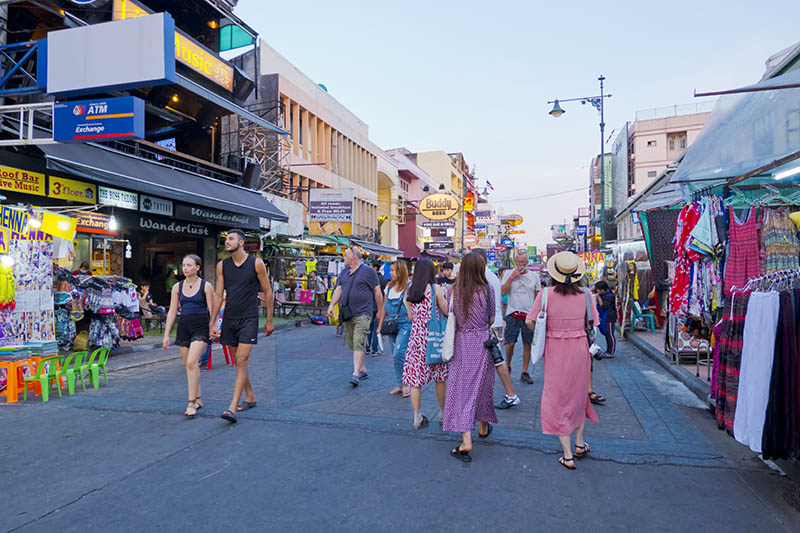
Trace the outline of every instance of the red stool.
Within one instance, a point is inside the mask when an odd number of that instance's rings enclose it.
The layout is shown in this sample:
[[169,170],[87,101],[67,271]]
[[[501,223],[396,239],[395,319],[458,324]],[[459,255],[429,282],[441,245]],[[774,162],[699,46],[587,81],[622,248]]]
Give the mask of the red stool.
[[[231,348],[226,345],[222,345],[223,352],[225,359],[226,364],[236,365],[233,357]],[[209,344],[209,354],[207,364],[208,371],[212,369],[212,364],[213,344]]]

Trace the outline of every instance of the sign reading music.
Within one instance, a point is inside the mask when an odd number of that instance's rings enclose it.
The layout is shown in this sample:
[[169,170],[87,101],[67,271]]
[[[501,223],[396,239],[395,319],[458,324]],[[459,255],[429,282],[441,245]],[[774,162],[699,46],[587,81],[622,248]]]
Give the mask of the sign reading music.
[[[175,59],[189,68],[230,91],[233,91],[233,67],[214,53],[181,31],[175,30]],[[113,20],[121,20],[151,15],[153,11],[133,0],[114,0],[113,7]]]
[[41,173],[32,172],[11,167],[0,166],[0,189],[15,192],[45,196],[45,175]]

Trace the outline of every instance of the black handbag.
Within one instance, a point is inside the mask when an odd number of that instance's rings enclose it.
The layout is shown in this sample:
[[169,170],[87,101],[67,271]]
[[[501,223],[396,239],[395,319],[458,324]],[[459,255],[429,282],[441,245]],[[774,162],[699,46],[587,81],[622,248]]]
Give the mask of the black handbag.
[[[403,291],[400,296],[401,301],[397,311],[393,318],[385,319],[381,327],[380,334],[383,335],[397,335],[399,331],[399,325],[398,321],[400,310],[403,305],[403,301],[405,291]],[[388,292],[387,297],[388,299]]]

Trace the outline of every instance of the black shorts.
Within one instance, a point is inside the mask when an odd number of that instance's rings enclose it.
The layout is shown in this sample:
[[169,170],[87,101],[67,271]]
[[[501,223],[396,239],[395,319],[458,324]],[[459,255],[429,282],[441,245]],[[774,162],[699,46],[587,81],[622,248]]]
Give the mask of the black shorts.
[[175,342],[176,346],[189,347],[192,342],[196,341],[209,342],[209,324],[210,320],[208,314],[194,314],[190,315],[183,315],[179,318]]
[[229,318],[223,314],[220,342],[224,345],[231,346],[237,346],[240,344],[257,344],[258,333],[259,329],[259,321],[258,316],[240,319],[235,319]]

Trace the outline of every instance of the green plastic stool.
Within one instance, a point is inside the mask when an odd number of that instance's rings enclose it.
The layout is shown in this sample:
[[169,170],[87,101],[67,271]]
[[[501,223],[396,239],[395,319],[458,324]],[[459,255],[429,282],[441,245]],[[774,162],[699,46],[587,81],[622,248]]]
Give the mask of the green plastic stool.
[[[35,376],[24,378],[24,400],[27,400],[28,382],[39,382],[41,387],[42,401],[45,402],[49,401],[49,394],[52,380],[57,386],[59,397],[62,397],[61,388],[57,376],[57,364],[59,360],[59,356],[50,356],[40,360],[36,367]],[[49,366],[48,370],[45,372],[42,371]]]
[[[84,372],[89,376],[91,384],[95,389],[99,388],[99,379],[96,366],[94,362],[96,358],[99,354],[104,348],[98,348],[92,352],[87,362],[84,358],[84,362],[80,367],[80,372],[82,376]],[[94,372],[92,371],[94,366]]]
[[61,368],[57,373],[57,377],[65,377],[67,381],[69,395],[74,395],[75,384],[77,377],[80,377],[82,385],[83,391],[86,391],[85,383],[83,378],[83,374],[79,370],[82,366],[83,358],[88,355],[88,351],[83,351],[70,354],[64,358]]

